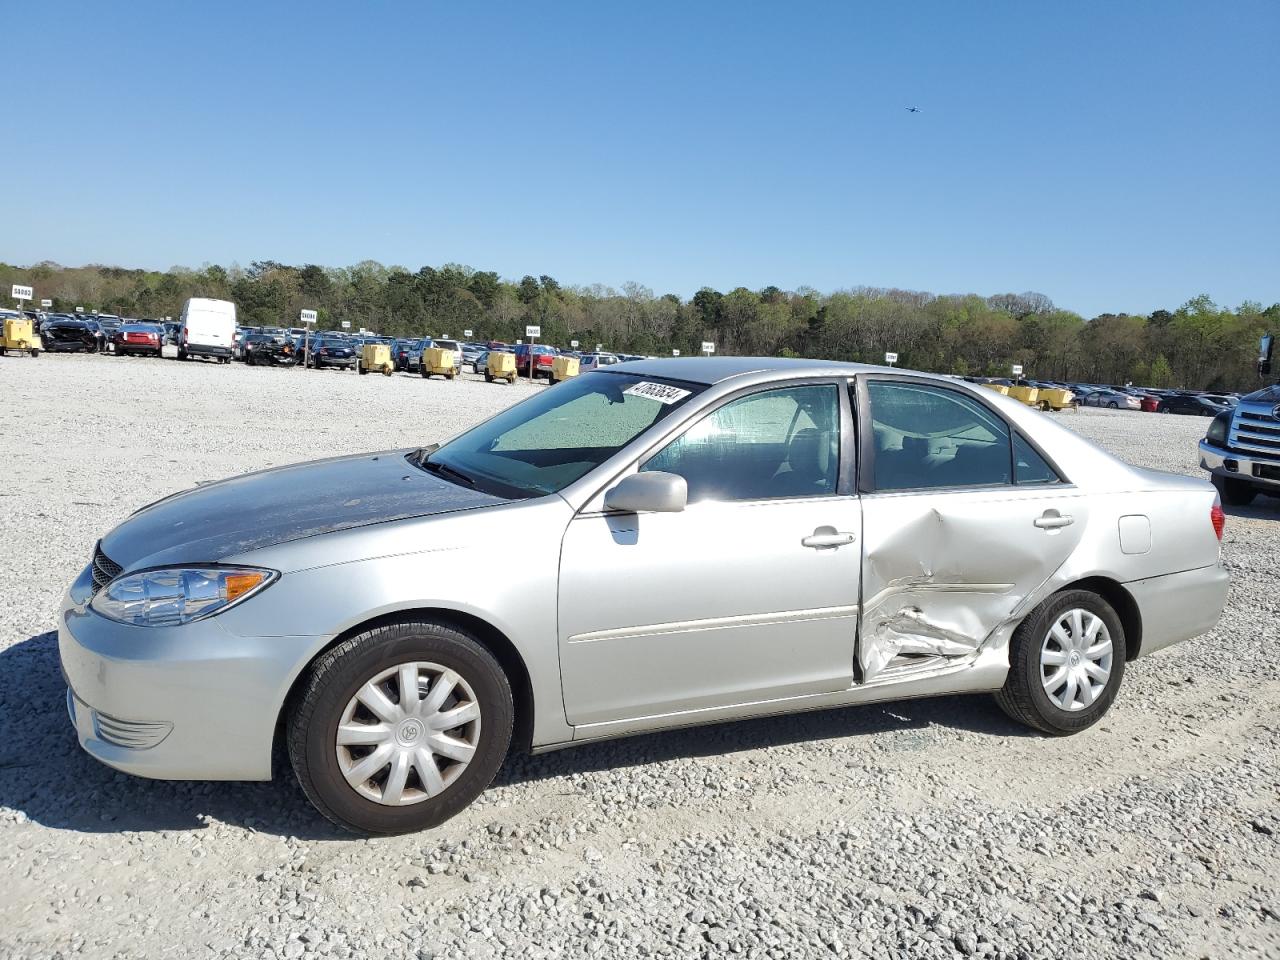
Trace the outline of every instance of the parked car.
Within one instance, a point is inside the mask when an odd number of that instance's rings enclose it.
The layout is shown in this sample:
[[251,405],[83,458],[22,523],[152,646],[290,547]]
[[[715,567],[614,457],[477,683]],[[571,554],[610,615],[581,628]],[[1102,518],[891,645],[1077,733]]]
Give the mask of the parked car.
[[314,352],[310,365],[317,370],[329,367],[348,368],[354,368],[359,349],[355,341],[338,337],[326,337]]
[[610,353],[586,353],[581,356],[580,361],[580,371],[584,373],[604,367],[615,365],[620,362],[619,358],[615,355]]
[[200,357],[210,358],[223,363],[229,363],[231,359],[236,323],[236,309],[234,303],[218,299],[204,298],[190,298],[185,303],[181,314],[178,359],[185,360]]
[[482,344],[470,342],[463,342],[461,345],[461,366],[466,367],[471,367],[475,372],[475,361],[482,354],[487,353],[487,348]]
[[1096,389],[1084,395],[1079,401],[1081,405],[1118,409],[1141,410],[1141,402],[1138,397],[1130,394],[1108,389]]
[[41,325],[40,334],[45,352],[96,352],[100,347],[100,331],[95,322],[76,318],[66,315],[49,315]]
[[1207,396],[1195,394],[1174,394],[1160,400],[1157,407],[1157,412],[1169,414],[1180,414],[1204,416],[1215,416],[1225,411],[1229,411],[1231,407],[1224,402],[1214,400]]
[[114,350],[114,336],[123,323],[118,317],[103,315],[95,315],[92,319],[98,326],[102,334],[101,345],[108,350]]
[[415,372],[419,369],[422,351],[433,344],[431,338],[418,338],[414,339],[399,339],[392,342],[391,349],[393,362],[397,371],[406,372]]
[[1225,516],[1208,481],[1131,467],[1025,405],[952,379],[864,365],[746,358],[643,361],[577,377],[513,406],[439,447],[341,457],[247,474],[167,497],[135,513],[100,540],[55,617],[68,706],[82,748],[118,770],[158,778],[270,779],[277,731],[304,792],[330,820],[360,833],[397,833],[433,826],[462,810],[492,779],[514,742],[541,751],[645,731],[914,696],[988,692],[1011,718],[1049,735],[1074,734],[1099,721],[1119,694],[1127,662],[1214,628],[1229,588],[1219,549]]
[[1224,502],[1230,506],[1247,506],[1260,494],[1280,498],[1280,384],[1273,384],[1238,399],[1236,404],[1228,406],[1213,418],[1199,447],[1201,469],[1208,471]]
[[258,333],[245,336],[242,348],[246,365],[268,365],[291,366],[297,363],[298,354],[293,338],[285,333]]
[[534,378],[541,377],[550,378],[556,353],[555,348],[548,345],[523,343],[509,349],[514,352],[516,358],[517,372],[520,377],[527,377],[531,376],[530,357],[533,356],[532,374]]
[[131,354],[136,355],[149,355],[158,357],[162,355],[163,329],[160,325],[148,323],[122,323],[112,334],[113,351],[117,355]]

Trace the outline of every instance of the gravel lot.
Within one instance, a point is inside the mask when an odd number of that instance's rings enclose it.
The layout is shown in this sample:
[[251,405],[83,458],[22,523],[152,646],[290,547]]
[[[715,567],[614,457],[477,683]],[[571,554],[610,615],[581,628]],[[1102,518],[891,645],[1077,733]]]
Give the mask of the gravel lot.
[[[304,458],[436,441],[540,387],[433,380],[102,357],[0,358],[0,456],[5,466],[0,502],[0,782],[0,956],[257,957],[635,956],[858,957],[1280,957],[1280,602],[1280,501],[1264,500],[1229,517],[1224,552],[1234,577],[1228,610],[1217,632],[1131,665],[1118,704],[1100,726],[1072,739],[1046,740],[1008,722],[987,697],[948,698],[751,721],[510,760],[493,787],[471,808],[435,832],[391,839],[357,840],[338,834],[311,810],[288,775],[267,784],[156,783],[114,773],[79,752],[66,718],[52,623],[60,594],[87,560],[96,538],[140,505],[200,481]],[[1194,474],[1203,419],[1090,410],[1060,414],[1063,421],[1135,463]]]

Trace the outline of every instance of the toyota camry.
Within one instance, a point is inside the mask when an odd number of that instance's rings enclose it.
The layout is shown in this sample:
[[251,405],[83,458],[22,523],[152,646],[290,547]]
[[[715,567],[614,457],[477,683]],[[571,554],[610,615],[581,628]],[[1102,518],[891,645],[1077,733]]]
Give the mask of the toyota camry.
[[102,538],[60,609],[59,642],[70,713],[82,747],[106,765],[149,778],[269,780],[278,740],[307,796],[327,818],[358,833],[387,834],[428,828],[459,812],[486,787],[511,749],[547,751],[640,732],[919,696],[986,692],[1012,718],[1050,736],[1077,733],[1098,721],[1120,693],[1127,663],[1215,627],[1228,589],[1220,552],[1224,515],[1208,481],[1130,467],[1028,406],[955,379],[883,368],[792,359],[692,358],[619,363],[548,388],[439,446],[338,457],[238,476],[149,504]]

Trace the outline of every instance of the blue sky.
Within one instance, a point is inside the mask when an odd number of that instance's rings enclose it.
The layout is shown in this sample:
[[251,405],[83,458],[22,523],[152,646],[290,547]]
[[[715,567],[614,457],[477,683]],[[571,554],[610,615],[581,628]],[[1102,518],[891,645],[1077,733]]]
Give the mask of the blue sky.
[[343,266],[366,258],[409,267],[459,261],[509,277],[546,273],[567,284],[640,282],[660,293],[692,294],[700,285],[832,289],[864,284],[948,292],[1039,291],[1084,314],[1170,308],[1203,291],[1223,303],[1280,300],[1280,2],[1201,3],[736,3],[360,4],[67,4],[46,0],[17,9],[27,52],[5,69],[8,139],[0,164],[6,199],[0,259],[155,267],[264,259]]

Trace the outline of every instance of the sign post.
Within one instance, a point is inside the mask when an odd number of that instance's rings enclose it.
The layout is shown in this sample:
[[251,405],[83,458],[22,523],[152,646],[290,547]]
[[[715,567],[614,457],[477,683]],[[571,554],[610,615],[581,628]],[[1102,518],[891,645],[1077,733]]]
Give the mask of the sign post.
[[84,313],[86,309],[82,306],[77,306],[74,308],[76,313]]
[[898,354],[895,352],[885,352],[885,361],[888,366],[893,367],[898,360]]
[[463,334],[464,338],[470,340],[473,336],[473,329],[464,329]]
[[529,376],[531,383],[534,381],[534,351],[533,349],[535,341],[541,334],[540,325],[527,325],[525,329],[525,334],[529,341],[530,348],[529,355]]
[[1020,364],[1012,364],[1011,366],[1012,376],[1020,378],[1023,374],[1023,366]]
[[53,301],[50,299],[41,299],[41,308],[47,310],[53,306]]
[[570,341],[570,347],[576,350],[579,346],[579,341],[575,339]]
[[18,302],[18,308],[21,313],[25,301],[33,299],[33,291],[32,287],[24,285],[12,284],[12,298]]
[[317,310],[302,309],[300,313],[300,319],[304,326],[304,344],[303,355],[304,369],[308,364],[310,356],[309,351],[309,336],[311,325],[316,323],[317,319]]
[[678,357],[681,355],[681,351],[678,349],[673,349],[672,352],[672,356],[674,357]]
[[714,342],[706,341],[701,342],[701,351],[704,356],[711,356],[715,351],[715,346]]

